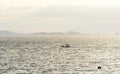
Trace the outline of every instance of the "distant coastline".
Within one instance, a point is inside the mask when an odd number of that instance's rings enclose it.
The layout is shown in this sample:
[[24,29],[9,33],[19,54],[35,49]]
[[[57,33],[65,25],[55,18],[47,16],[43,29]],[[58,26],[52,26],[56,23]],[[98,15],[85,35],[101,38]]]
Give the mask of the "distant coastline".
[[17,33],[9,31],[0,31],[0,36],[6,35],[4,36],[9,35],[120,35],[119,33],[107,34],[94,33],[88,34],[90,33],[81,33],[73,31],[67,32],[66,33],[60,32],[41,32],[27,33]]

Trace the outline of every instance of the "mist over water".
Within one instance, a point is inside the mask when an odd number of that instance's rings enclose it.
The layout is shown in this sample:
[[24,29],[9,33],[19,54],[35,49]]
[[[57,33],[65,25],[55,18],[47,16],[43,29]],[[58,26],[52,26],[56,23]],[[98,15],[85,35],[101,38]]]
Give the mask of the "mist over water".
[[0,0],[0,74],[120,74],[120,0]]

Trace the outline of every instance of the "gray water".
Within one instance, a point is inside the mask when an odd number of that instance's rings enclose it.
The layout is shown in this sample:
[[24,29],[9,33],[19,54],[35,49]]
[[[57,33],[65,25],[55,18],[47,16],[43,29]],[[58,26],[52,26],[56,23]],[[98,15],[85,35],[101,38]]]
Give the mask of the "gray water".
[[[0,37],[0,74],[120,74],[120,36],[102,36],[82,35],[84,36],[78,35],[71,36],[69,35],[64,36],[60,35],[54,36],[56,35],[46,35],[44,36],[22,36],[16,37],[18,36],[12,37]],[[69,48],[62,48],[61,45],[67,44],[65,43],[68,43],[72,46]],[[98,69],[98,66],[102,67],[100,68],[102,69]]]

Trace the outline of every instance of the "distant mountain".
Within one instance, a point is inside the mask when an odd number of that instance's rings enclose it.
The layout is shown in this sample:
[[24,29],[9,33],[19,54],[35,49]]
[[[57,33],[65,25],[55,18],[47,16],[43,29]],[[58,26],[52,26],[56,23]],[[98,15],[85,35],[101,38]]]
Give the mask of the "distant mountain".
[[76,32],[71,31],[66,33],[58,32],[48,32],[50,33],[42,32],[37,32],[31,34],[33,35],[66,35],[73,34],[71,35],[75,34],[73,35],[78,34],[80,33]]
[[47,34],[46,32],[36,32],[31,34],[36,35]]
[[55,35],[64,34],[61,32],[48,32],[50,33],[42,32],[36,32],[31,34],[36,35]]
[[48,34],[52,35],[50,34],[56,35],[63,34],[65,33],[59,32],[52,32],[48,33]]
[[37,32],[29,34],[20,33],[16,33],[9,31],[0,31],[0,35],[72,35],[70,34],[75,35],[80,33],[72,31],[66,33],[58,32],[48,32],[50,33],[42,32]]
[[0,31],[0,35],[11,35],[15,34],[15,33],[8,31]]
[[71,31],[65,34],[73,34],[71,35],[75,34],[79,34],[80,33],[73,31]]

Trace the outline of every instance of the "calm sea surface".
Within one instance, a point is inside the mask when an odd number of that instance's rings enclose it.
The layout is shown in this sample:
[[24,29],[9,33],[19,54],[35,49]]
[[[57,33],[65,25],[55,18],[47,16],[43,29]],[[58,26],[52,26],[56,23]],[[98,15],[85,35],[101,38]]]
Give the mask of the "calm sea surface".
[[[10,37],[12,36],[6,37],[0,37],[0,74],[120,74],[120,36],[109,36],[83,35],[72,35],[74,36],[68,35],[56,35],[58,36],[52,35],[45,35],[43,36],[18,36]],[[68,43],[72,46],[69,48],[62,48],[61,46]]]

